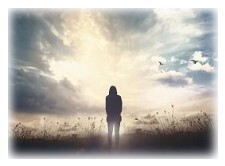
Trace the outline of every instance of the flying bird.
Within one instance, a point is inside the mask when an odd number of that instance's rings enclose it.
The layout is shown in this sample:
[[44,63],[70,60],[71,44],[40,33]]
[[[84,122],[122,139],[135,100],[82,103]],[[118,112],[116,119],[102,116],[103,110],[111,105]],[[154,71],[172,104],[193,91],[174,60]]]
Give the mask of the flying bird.
[[195,64],[199,61],[197,60],[189,60],[191,61]]
[[165,65],[163,63],[159,61],[159,65]]

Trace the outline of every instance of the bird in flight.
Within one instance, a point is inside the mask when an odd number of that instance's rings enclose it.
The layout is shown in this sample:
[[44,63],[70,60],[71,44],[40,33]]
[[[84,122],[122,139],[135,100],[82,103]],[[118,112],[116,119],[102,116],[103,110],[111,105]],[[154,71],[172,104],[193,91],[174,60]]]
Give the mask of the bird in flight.
[[197,60],[189,60],[191,61],[195,64],[199,61]]
[[165,65],[163,63],[159,61],[159,65]]

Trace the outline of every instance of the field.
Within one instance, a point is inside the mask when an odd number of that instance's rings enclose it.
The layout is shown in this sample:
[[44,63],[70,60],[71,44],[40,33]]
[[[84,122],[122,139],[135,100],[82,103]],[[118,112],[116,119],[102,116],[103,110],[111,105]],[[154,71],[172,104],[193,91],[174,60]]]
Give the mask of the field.
[[136,117],[130,117],[130,124],[127,124],[125,129],[120,135],[120,146],[118,150],[114,148],[110,149],[107,148],[107,132],[106,123],[104,118],[88,117],[82,120],[83,117],[78,117],[72,122],[58,122],[50,121],[44,117],[42,118],[43,126],[33,127],[29,127],[22,123],[18,123],[10,126],[9,131],[9,137],[11,149],[14,153],[21,154],[29,152],[36,153],[62,153],[73,152],[77,154],[114,152],[129,153],[162,153],[166,152],[173,153],[193,153],[191,152],[207,153],[211,152],[214,147],[213,142],[213,137],[215,134],[215,126],[213,116],[202,111],[192,116],[176,116],[169,112],[163,111],[165,112],[158,112],[144,116]]

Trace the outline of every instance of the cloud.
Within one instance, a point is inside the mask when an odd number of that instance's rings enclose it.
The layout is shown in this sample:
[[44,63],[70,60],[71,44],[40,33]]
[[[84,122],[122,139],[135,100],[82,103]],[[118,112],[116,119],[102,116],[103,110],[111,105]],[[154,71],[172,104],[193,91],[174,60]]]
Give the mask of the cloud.
[[172,56],[170,60],[172,62],[176,62],[180,60],[178,59],[173,56]]
[[167,72],[158,74],[153,76],[152,78],[158,82],[174,87],[182,87],[192,83],[192,79],[189,77],[187,77],[182,73],[174,71],[169,71]]
[[62,55],[65,56],[73,53],[73,49],[70,48],[64,45],[62,40],[59,38],[52,32],[50,24],[42,16],[43,12],[41,11],[37,13],[29,11],[16,10],[10,13],[11,31],[10,37],[12,64],[18,67],[25,66],[31,66],[39,69],[45,72],[51,72],[49,69],[48,59],[55,58],[62,58]]
[[[13,91],[13,100],[12,109],[19,112],[40,113],[59,114],[66,115],[82,111],[82,112],[86,112],[90,111],[87,105],[81,103],[79,96],[79,87],[75,87],[67,78],[62,79],[64,80],[57,81],[49,77],[38,74],[31,71],[26,71],[22,69],[18,70],[14,69],[12,76],[12,81],[11,88]],[[96,108],[92,108],[93,111]]]
[[[131,34],[132,33],[138,33],[136,32],[144,33],[148,31],[156,22],[156,16],[152,9],[144,9],[140,10],[136,9],[128,9],[126,10],[122,9],[118,9],[116,10],[110,10],[103,12],[103,14],[107,20],[109,20],[110,21],[106,23],[109,23],[107,27],[112,31],[119,35],[120,34],[126,32]],[[115,28],[120,31],[113,31],[113,28]]]
[[195,19],[196,15],[194,10],[184,9],[169,9],[171,10],[165,9],[154,9],[154,11],[156,14],[159,21],[161,21],[162,28],[163,26],[167,26],[167,31],[172,34],[177,34],[181,35],[185,37],[190,37],[202,35],[204,33],[201,29],[200,25],[198,24],[188,24],[188,21],[193,20]]
[[198,71],[213,72],[214,70],[214,66],[213,68],[210,64],[209,66],[209,63],[202,64],[198,63],[194,64],[196,65],[193,64],[189,65],[188,68],[189,69],[192,71]]
[[158,64],[159,62],[159,61],[163,63],[166,63],[167,61],[164,57],[157,55],[158,56],[153,56],[151,57],[151,61]]
[[193,58],[191,59],[196,60],[200,62],[203,63],[207,62],[208,58],[207,57],[203,57],[203,52],[201,51],[195,51],[193,55],[192,56]]
[[198,21],[196,21],[196,14],[195,10],[183,9],[154,9],[154,12],[156,16],[157,20],[157,22],[155,26],[149,31],[149,35],[153,37],[150,38],[155,42],[159,42],[163,44],[163,48],[159,48],[161,49],[157,51],[159,51],[165,55],[174,56],[175,53],[178,57],[179,56],[178,52],[185,51],[187,51],[192,48],[195,47],[195,42],[196,44],[195,38],[199,36],[204,35],[206,31],[202,28]]
[[[19,101],[15,103],[15,108],[20,111],[58,113],[86,112],[103,110],[105,94],[106,95],[111,84],[115,85],[118,89],[118,93],[123,97],[125,105],[128,110],[135,110],[146,109],[146,103],[152,103],[149,107],[160,107],[182,97],[184,101],[188,95],[194,94],[193,90],[185,89],[192,85],[192,76],[204,79],[201,73],[189,69],[189,74],[187,71],[187,65],[193,65],[188,63],[192,52],[203,45],[205,49],[200,49],[205,53],[212,43],[208,40],[214,35],[210,30],[208,24],[202,22],[204,17],[200,16],[198,11],[190,9],[184,9],[178,10],[174,9],[118,10],[94,10],[82,9],[80,10],[71,10],[67,11],[61,10],[41,12],[34,12],[14,13],[12,33],[13,61],[12,66],[19,70],[14,70],[16,81],[14,82],[15,96],[13,97]],[[207,51],[207,57],[211,57],[213,50]],[[173,93],[175,86],[179,88],[174,95]],[[159,66],[158,60],[166,65]],[[207,74],[203,76],[211,79]],[[206,58],[198,55],[197,58]],[[205,63],[211,64],[209,60]],[[194,71],[198,75],[193,75]],[[164,91],[159,94],[158,91]]]
[[203,54],[203,52],[201,51],[195,51],[191,58],[191,59],[199,61],[195,64],[191,62],[190,61],[187,67],[189,70],[194,71],[200,71],[209,72],[209,73],[214,71],[214,67],[209,64],[209,62],[208,57],[204,57]]
[[187,64],[187,61],[185,60],[180,60],[180,64],[182,65],[183,64]]

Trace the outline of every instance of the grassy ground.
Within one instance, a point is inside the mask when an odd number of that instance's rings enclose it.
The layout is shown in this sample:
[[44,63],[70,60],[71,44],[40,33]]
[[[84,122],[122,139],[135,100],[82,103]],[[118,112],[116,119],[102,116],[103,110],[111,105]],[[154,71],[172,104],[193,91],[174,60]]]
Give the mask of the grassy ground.
[[[203,131],[199,132],[178,132],[171,134],[167,135],[161,134],[141,133],[125,134],[121,136],[120,143],[120,151],[125,152],[134,152],[138,151],[142,152],[151,151],[149,152],[170,151],[174,152],[179,151],[186,152],[195,151],[206,152],[210,151],[212,144],[212,134],[208,131]],[[61,152],[68,151],[89,152],[94,151],[98,152],[107,151],[106,135],[97,135],[95,136],[91,136],[86,138],[72,137],[74,136],[63,137],[59,139],[55,138],[50,139],[40,138],[11,138],[13,149],[17,152],[23,152],[30,151],[34,152],[47,151],[52,152],[50,151]]]
[[[207,113],[203,113],[199,116],[190,118],[183,118],[182,120],[178,120],[174,117],[170,118],[167,116],[158,116],[156,119],[160,122],[156,125],[149,122],[152,120],[146,119],[141,119],[135,118],[135,120],[145,124],[145,127],[139,128],[134,128],[128,133],[123,133],[120,137],[120,146],[117,151],[130,153],[135,152],[180,152],[184,153],[191,152],[196,152],[207,153],[211,151],[213,147],[213,127],[212,118]],[[79,135],[79,131],[77,134],[57,134],[58,131],[62,131],[66,132],[74,129],[74,125],[71,124],[68,129],[68,125],[64,125],[65,129],[62,128],[63,125],[59,126],[57,130],[43,129],[39,131],[25,127],[20,123],[13,127],[9,136],[13,152],[20,154],[24,152],[57,152],[61,153],[70,152],[76,152],[82,154],[92,152],[97,152],[102,153],[110,151],[115,151],[115,149],[108,150],[107,145],[107,135],[96,131],[99,127],[95,126],[92,120],[90,127],[86,135]]]

